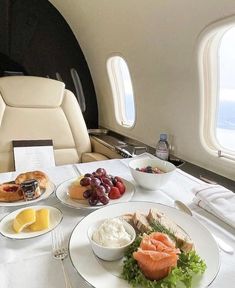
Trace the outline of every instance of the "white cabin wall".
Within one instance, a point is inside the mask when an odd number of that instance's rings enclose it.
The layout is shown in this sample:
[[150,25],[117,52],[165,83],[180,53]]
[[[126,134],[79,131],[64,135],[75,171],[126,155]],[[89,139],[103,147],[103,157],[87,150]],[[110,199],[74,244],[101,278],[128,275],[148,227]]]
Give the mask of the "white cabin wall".
[[[49,0],[53,5],[61,12],[74,32],[83,50],[93,78],[98,100],[100,125],[143,142],[154,147],[160,133],[164,131],[170,134],[175,150],[175,155],[193,163],[235,180],[235,166],[233,162],[215,158],[207,153],[200,142],[199,132],[200,128],[200,95],[197,56],[198,42],[200,34],[209,24],[235,13],[235,0],[182,0],[178,1],[172,0],[157,1],[153,0],[101,0],[97,1],[77,0]],[[106,68],[106,61],[109,56],[118,54],[124,57],[128,64],[132,79],[136,101],[137,120],[135,126],[129,130],[118,125],[115,119],[111,91]]]

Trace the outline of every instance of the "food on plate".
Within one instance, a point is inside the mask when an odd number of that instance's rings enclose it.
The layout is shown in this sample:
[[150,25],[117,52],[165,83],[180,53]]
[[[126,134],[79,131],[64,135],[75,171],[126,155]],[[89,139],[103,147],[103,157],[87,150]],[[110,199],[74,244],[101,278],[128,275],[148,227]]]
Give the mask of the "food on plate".
[[128,222],[135,228],[138,233],[148,233],[153,231],[154,227],[160,229],[164,232],[165,228],[169,231],[173,231],[174,233],[174,238],[176,242],[178,247],[184,252],[188,252],[194,249],[194,245],[192,240],[188,234],[178,225],[171,219],[168,217],[163,213],[154,209],[150,209],[147,215],[142,214],[138,212],[131,214],[124,215],[123,218]]
[[16,201],[23,200],[23,193],[21,188],[20,185],[16,184],[5,183],[0,185],[0,202],[12,202]]
[[131,242],[132,238],[132,236],[126,231],[125,226],[122,219],[116,218],[114,218],[110,219],[106,219],[94,232],[91,239],[101,246],[114,248],[115,247],[121,247],[126,245]]
[[159,280],[167,276],[170,272],[172,268],[177,266],[178,254],[180,254],[180,250],[175,247],[175,243],[170,239],[168,235],[158,232],[154,232],[149,235],[144,235],[140,244],[138,250],[133,253],[133,257],[137,262],[139,266],[145,277],[151,280]]
[[19,213],[17,215],[14,219],[13,222],[13,228],[16,233],[18,233],[22,231],[22,230],[30,225],[36,221],[36,213],[34,209],[28,208],[23,210]]
[[68,193],[71,199],[83,200],[85,199],[88,201],[89,205],[94,206],[100,203],[104,205],[108,204],[110,199],[114,200],[119,198],[125,193],[126,189],[125,185],[120,177],[116,176],[108,175],[104,168],[98,168],[97,170],[91,173],[87,173],[81,177],[79,183],[77,179],[68,187]]
[[125,253],[128,249],[135,239],[136,235],[134,228],[124,220],[118,217],[113,218],[109,218],[105,220],[99,220],[91,225],[88,229],[87,233],[90,244],[93,251],[96,256],[105,261],[115,261],[120,259],[124,257]]
[[83,194],[87,189],[87,187],[85,187],[81,186],[79,182],[76,181],[72,183],[68,188],[68,193],[70,198],[73,199],[79,200],[83,200],[85,199],[83,195]]
[[192,278],[194,274],[202,274],[206,269],[206,264],[195,251],[193,241],[185,231],[165,214],[155,209],[150,209],[148,213],[144,214],[137,212],[124,215],[122,217],[132,225],[138,234],[135,240],[131,245],[125,255],[122,276],[126,280],[134,287],[151,287],[155,288],[162,287],[176,287],[179,283],[184,284],[187,288],[191,287]]
[[35,199],[41,196],[42,192],[47,188],[49,183],[49,179],[48,177],[44,172],[40,171],[32,171],[30,172],[22,173],[17,176],[15,180],[15,181],[8,182],[0,184],[0,202],[13,202],[17,201],[24,200],[26,201]]
[[87,188],[80,185],[71,184],[68,189],[68,193],[71,199],[81,200],[85,200],[84,195],[83,197],[84,192],[88,189]]
[[14,218],[13,223],[13,229],[16,233],[20,233],[23,230],[27,228],[27,231],[40,231],[48,228],[50,223],[49,218],[49,210],[45,208],[40,209],[36,210],[32,208],[27,208],[18,213],[16,217]]
[[155,174],[161,174],[165,173],[165,172],[156,167],[148,166],[141,168],[136,168],[137,171],[148,173]]
[[121,197],[121,195],[120,190],[116,187],[112,187],[108,195],[110,199],[117,199]]
[[84,175],[82,175],[78,177],[71,183],[74,185],[76,185],[81,186],[80,182],[83,177],[84,179]]
[[126,221],[133,226],[137,233],[148,233],[152,231],[152,227],[148,221],[146,215],[143,214],[138,212],[136,212],[132,214],[126,214],[122,216],[125,221]]
[[49,228],[50,220],[49,210],[45,208],[41,208],[43,209],[36,210],[36,218],[35,222],[28,226],[28,229],[32,231],[40,231]]
[[164,227],[170,231],[174,231],[175,242],[176,240],[177,245],[182,251],[187,252],[188,252],[194,249],[194,245],[192,240],[186,232],[178,225],[172,220],[163,213],[154,209],[150,209],[150,210],[147,216],[147,220],[152,224],[156,226],[160,225]]
[[16,184],[20,184],[27,180],[31,180],[33,179],[37,180],[41,189],[46,189],[48,187],[49,181],[48,177],[44,172],[40,171],[30,171],[32,172],[27,172],[19,174],[16,178],[15,181]]
[[21,183],[20,186],[22,190],[24,199],[25,201],[29,201],[37,198],[41,196],[41,189],[40,189],[38,181],[34,179],[30,179],[32,180],[27,180]]

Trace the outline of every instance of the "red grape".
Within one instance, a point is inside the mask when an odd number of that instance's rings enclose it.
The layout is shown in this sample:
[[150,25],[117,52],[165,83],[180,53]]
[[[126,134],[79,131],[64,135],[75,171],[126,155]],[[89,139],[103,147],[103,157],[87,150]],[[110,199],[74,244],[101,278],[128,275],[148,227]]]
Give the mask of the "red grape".
[[115,177],[112,177],[112,182],[114,186],[115,186],[118,181],[117,180]]
[[88,201],[91,207],[92,206],[96,206],[99,200],[95,198],[90,197]]
[[103,195],[103,196],[99,198],[99,201],[103,204],[105,205],[109,203],[109,198],[107,196]]
[[100,185],[101,186],[96,187],[95,190],[99,198],[100,198],[100,197],[105,195],[106,190],[104,186]]
[[91,178],[90,184],[92,187],[96,187],[100,186],[101,182],[101,180],[97,178],[93,177],[94,178]]
[[108,178],[103,178],[102,181],[103,183],[109,185],[111,188],[113,185],[112,181]]
[[106,174],[106,170],[102,168],[98,168],[96,171],[96,174],[100,176],[105,176]]
[[85,191],[84,190],[83,197],[86,199],[90,198],[93,192],[91,189],[89,189]]
[[108,184],[104,183],[101,185],[103,185],[106,191],[105,193],[109,193],[111,189],[111,188]]
[[86,177],[91,177],[93,175],[91,173],[87,173],[83,176]]
[[97,205],[97,204],[99,200],[99,199],[97,194],[94,190],[91,196],[88,201],[91,206],[93,206]]
[[82,186],[86,186],[90,185],[91,179],[90,177],[83,177],[80,181],[80,185]]

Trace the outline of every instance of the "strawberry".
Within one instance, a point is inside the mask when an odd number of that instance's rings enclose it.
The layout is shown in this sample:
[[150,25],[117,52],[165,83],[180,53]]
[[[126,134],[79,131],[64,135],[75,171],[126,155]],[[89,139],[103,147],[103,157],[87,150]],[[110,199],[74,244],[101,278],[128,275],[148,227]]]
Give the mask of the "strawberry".
[[118,188],[121,195],[124,194],[124,193],[126,189],[125,185],[121,182],[117,182],[115,186],[116,187]]
[[112,199],[117,199],[121,197],[121,194],[118,188],[116,187],[112,187],[108,195],[109,198]]

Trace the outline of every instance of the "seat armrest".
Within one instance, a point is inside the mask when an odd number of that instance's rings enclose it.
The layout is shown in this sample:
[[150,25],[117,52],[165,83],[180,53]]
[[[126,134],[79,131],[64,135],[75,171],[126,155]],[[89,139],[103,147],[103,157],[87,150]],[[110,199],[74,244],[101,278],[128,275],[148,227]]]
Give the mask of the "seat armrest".
[[109,158],[99,153],[91,152],[90,153],[86,152],[87,153],[82,153],[82,156],[81,157],[82,163],[97,161],[105,160],[109,159]]
[[110,159],[122,159],[123,157],[115,151],[114,147],[113,147],[107,143],[107,145],[104,144],[97,140],[97,138],[93,136],[90,137],[92,152],[95,152],[103,155]]

